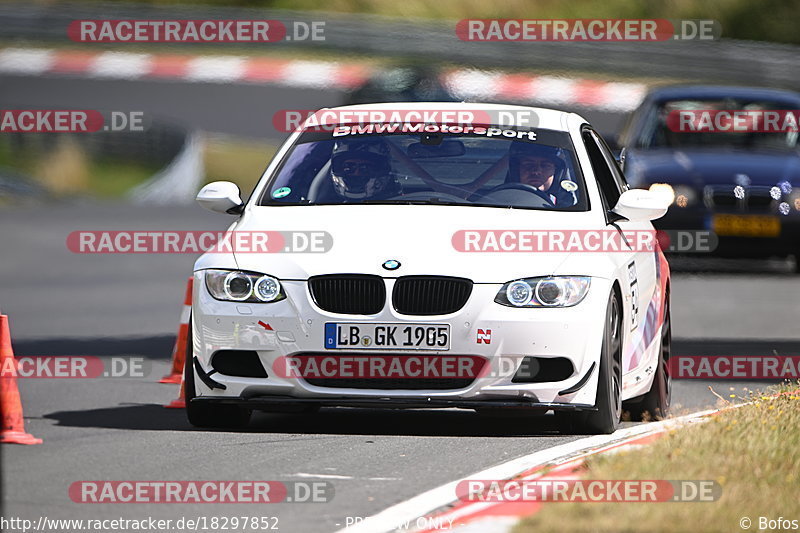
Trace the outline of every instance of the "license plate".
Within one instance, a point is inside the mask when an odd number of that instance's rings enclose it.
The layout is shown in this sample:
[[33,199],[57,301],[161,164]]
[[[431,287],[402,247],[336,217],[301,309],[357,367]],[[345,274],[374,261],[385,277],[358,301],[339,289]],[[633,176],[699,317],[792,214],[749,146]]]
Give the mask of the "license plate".
[[780,221],[777,217],[757,215],[737,215],[719,214],[714,216],[712,223],[712,228],[717,235],[724,236],[767,237],[776,237],[780,235],[781,227]]
[[450,326],[446,324],[400,324],[382,323],[378,324],[362,323],[325,323],[325,349],[368,349],[385,350],[389,349],[408,350],[430,350],[445,351],[450,349]]

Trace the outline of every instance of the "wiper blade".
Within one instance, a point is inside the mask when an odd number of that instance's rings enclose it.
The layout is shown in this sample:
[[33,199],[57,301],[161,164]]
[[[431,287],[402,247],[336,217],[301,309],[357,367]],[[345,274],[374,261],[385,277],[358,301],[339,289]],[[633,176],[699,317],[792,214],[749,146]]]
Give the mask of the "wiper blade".
[[413,203],[413,202],[409,200],[365,200],[357,203],[349,204],[350,205],[368,204],[369,205],[393,205],[391,204],[409,205]]
[[442,199],[433,197],[428,199],[399,200],[365,201],[359,202],[362,204],[383,205],[391,204],[414,205],[429,205],[433,204],[444,205],[473,205],[467,201],[459,202],[448,200],[442,200]]

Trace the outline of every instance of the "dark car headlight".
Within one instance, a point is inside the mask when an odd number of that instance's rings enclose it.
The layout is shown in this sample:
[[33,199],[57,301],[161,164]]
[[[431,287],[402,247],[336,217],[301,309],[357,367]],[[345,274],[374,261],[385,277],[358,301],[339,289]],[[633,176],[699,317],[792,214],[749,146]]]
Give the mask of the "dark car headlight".
[[674,187],[674,193],[675,197],[674,204],[679,207],[683,208],[688,207],[694,204],[698,201],[698,194],[694,188],[684,185],[678,185]]
[[286,298],[281,284],[278,279],[268,275],[241,271],[221,270],[205,270],[205,276],[206,286],[210,294],[217,300],[226,301],[252,303],[267,303],[276,302]]
[[591,278],[584,276],[550,276],[516,280],[505,283],[498,292],[494,301],[499,304],[511,307],[570,307],[576,305],[582,301],[588,293]]

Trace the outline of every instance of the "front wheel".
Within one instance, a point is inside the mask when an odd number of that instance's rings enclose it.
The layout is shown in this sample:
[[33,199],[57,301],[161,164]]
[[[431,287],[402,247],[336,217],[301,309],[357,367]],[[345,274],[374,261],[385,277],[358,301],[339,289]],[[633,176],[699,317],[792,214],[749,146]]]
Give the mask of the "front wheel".
[[250,421],[251,411],[235,405],[209,404],[191,401],[196,397],[195,390],[193,359],[193,346],[192,323],[190,318],[184,369],[184,390],[187,418],[192,426],[208,428],[238,428],[245,427]]
[[604,336],[601,351],[596,399],[595,403],[596,411],[586,411],[575,413],[570,413],[571,429],[577,433],[594,434],[610,434],[617,430],[619,426],[622,412],[621,391],[621,316],[620,304],[613,292],[608,300],[605,322]]

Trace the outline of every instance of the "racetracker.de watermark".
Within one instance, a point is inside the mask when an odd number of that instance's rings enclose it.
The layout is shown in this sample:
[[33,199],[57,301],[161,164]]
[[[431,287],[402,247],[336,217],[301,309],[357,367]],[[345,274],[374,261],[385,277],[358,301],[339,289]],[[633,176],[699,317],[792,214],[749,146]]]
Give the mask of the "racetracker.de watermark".
[[131,480],[129,481],[77,481],[71,484],[68,490],[70,499],[75,503],[88,504],[120,504],[124,503],[145,504],[159,503],[174,504],[218,504],[222,503],[257,504],[280,503],[327,503],[334,498],[334,488],[332,483],[323,481],[305,482],[257,481],[153,481]]
[[449,126],[449,133],[471,133],[471,130],[464,130],[464,126],[495,126],[536,127],[539,123],[539,117],[535,111],[523,110],[461,110],[444,108],[440,109],[378,109],[352,107],[345,109],[325,109],[321,110],[301,109],[281,109],[272,116],[273,127],[278,131],[287,133],[304,130],[309,131],[333,131],[342,124],[351,127],[370,125],[373,129],[363,133],[402,133],[404,123],[417,129],[411,133],[422,133],[423,125]]
[[[475,380],[479,378],[514,377],[520,379],[532,380],[541,376],[541,381],[550,381],[547,367],[537,358],[516,356],[487,358],[476,355],[359,353],[344,352],[342,353],[312,354],[277,357],[271,366],[273,375],[288,379],[406,379],[410,380],[451,379]],[[339,342],[329,348],[357,350],[372,347],[376,349],[410,349],[414,346],[421,350],[446,349],[446,343],[435,344],[443,338],[433,335],[426,343],[420,340],[428,336],[424,330],[440,330],[445,326],[394,326],[388,324],[375,327],[374,333],[369,335],[345,327],[333,335],[339,335]],[[476,345],[484,344],[489,345],[492,341],[492,329],[478,328],[476,332]],[[326,345],[332,344],[328,338]]]
[[87,109],[81,110],[27,109],[16,109],[14,110],[0,110],[0,133],[91,133],[101,131],[108,131],[117,132],[121,131],[140,132],[145,131],[149,126],[150,121],[143,111],[104,111]]
[[598,230],[481,230],[459,230],[454,233],[451,240],[454,249],[461,252],[603,252],[655,251],[658,242],[655,230],[639,230],[619,231],[615,229]]
[[26,518],[0,516],[0,531],[43,532],[63,531],[70,532],[80,531],[99,532],[110,532],[129,531],[148,532],[211,531],[259,531],[280,530],[278,516],[197,516],[163,519],[150,516],[138,518],[56,518],[40,515],[37,520]]
[[487,41],[508,41],[527,42],[560,41],[592,42],[615,41],[650,42],[674,40],[714,40],[720,38],[722,31],[721,26],[717,21],[693,19],[678,20],[660,19],[463,19],[456,24],[455,33],[460,40],[476,42]]
[[800,131],[800,110],[755,110],[733,109],[724,110],[716,109],[671,110],[667,116],[666,124],[670,131],[684,133],[752,133],[756,132],[769,133],[777,133],[796,132]]
[[721,486],[714,480],[611,480],[538,479],[534,480],[463,480],[456,485],[456,496],[463,501],[494,502],[586,502],[651,503],[678,502],[710,502],[718,500],[722,491]]
[[333,237],[326,231],[139,231],[135,230],[121,231],[91,230],[93,231],[71,231],[66,240],[67,247],[72,253],[89,254],[173,254],[230,253],[324,253],[330,251],[333,246]]
[[425,379],[450,378],[473,379],[484,376],[490,368],[484,357],[463,355],[456,356],[440,355],[432,356],[375,354],[373,355],[315,355],[287,357],[281,356],[274,361],[272,368],[275,375],[285,378],[324,379],[356,378],[361,379]]
[[325,21],[295,21],[284,23],[278,20],[218,20],[214,19],[194,20],[126,20],[74,20],[67,28],[67,35],[72,41],[84,43],[269,43],[281,41],[325,41]]
[[709,230],[656,230],[656,238],[662,251],[666,252],[681,253],[709,253],[714,251],[718,247],[719,241],[717,234]]
[[668,363],[670,373],[673,378],[682,379],[783,379],[795,380],[800,379],[800,356],[737,356],[727,355],[705,356],[672,355]]
[[5,358],[0,365],[0,378],[12,377],[17,378],[62,378],[85,379],[108,377],[121,378],[142,378],[150,375],[152,366],[149,360],[142,357],[130,356],[115,356],[109,357],[87,356],[53,355],[44,355],[40,356],[18,356],[14,358]]

